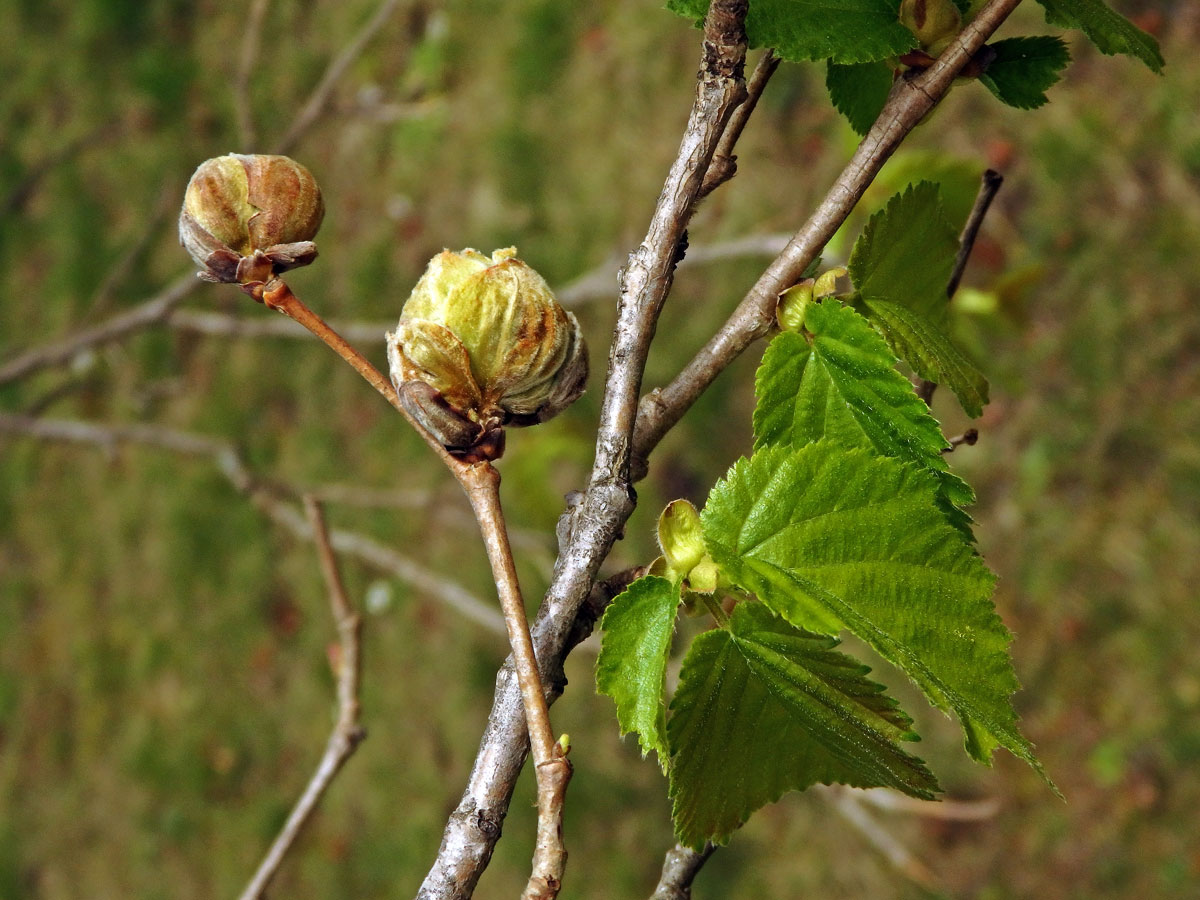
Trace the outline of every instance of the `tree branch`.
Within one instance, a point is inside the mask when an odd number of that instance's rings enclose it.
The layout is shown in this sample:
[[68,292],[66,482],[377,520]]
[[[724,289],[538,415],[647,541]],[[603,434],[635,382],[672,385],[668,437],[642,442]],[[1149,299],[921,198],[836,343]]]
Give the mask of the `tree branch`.
[[691,890],[693,881],[700,870],[717,848],[711,843],[707,843],[702,851],[696,851],[678,844],[666,853],[659,882],[650,900],[691,900]]
[[760,58],[746,86],[746,98],[736,109],[730,118],[703,181],[699,194],[701,199],[733,177],[737,172],[735,149],[737,143],[767,84],[782,60],[769,47]]
[[[312,529],[294,505],[279,496],[297,497],[299,491],[279,482],[265,483],[252,472],[232,444],[196,434],[147,425],[115,425],[56,419],[44,419],[0,413],[0,433],[26,436],[41,440],[77,443],[98,447],[111,453],[126,444],[154,447],[211,460],[237,491],[245,495],[268,517],[300,540],[313,540]],[[331,535],[332,546],[337,552],[353,556],[367,564],[392,575],[416,589],[445,603],[469,619],[498,635],[505,635],[505,625],[493,607],[458,584],[434,572],[366,535],[335,528]]]
[[[946,289],[947,298],[952,299],[956,292],[963,276],[985,217],[1003,182],[1003,176],[989,168],[983,174],[980,187],[960,237],[959,246],[955,261]],[[916,392],[927,405],[931,404],[937,383],[921,378],[916,385]]]
[[318,83],[285,135],[271,152],[288,156],[318,119],[338,82],[398,7],[400,0],[383,0],[372,17],[334,59],[330,62]]
[[360,723],[359,689],[361,670],[361,619],[354,611],[345,591],[321,508],[311,496],[305,496],[303,502],[316,545],[323,576],[327,586],[330,604],[339,639],[339,652],[336,664],[338,715],[317,768],[281,830],[249,883],[240,896],[240,900],[257,900],[262,897],[285,857],[339,771],[367,735]]
[[257,137],[254,122],[250,86],[253,70],[259,53],[263,23],[271,0],[253,0],[245,19],[245,25],[238,63],[232,87],[233,101],[240,145],[244,153],[253,153]]
[[1021,0],[991,0],[926,71],[898,79],[880,115],[814,213],[762,275],[719,331],[668,385],[650,392],[640,403],[634,440],[635,478],[645,475],[647,455],[724,369],[754,341],[766,335],[771,326],[778,295],[796,282],[851,212],[876,175],[904,139],[947,93],[956,77]]
[[[645,361],[659,312],[671,284],[675,262],[706,170],[734,107],[745,97],[743,81],[745,0],[713,0],[707,17],[700,83],[677,158],[671,168],[645,238],[620,279],[621,292],[598,433],[596,459],[588,488],[564,525],[565,541],[553,579],[533,628],[534,646],[552,686],[551,699],[561,692],[561,666],[578,612],[590,592],[598,569],[636,503],[629,480],[630,439]],[[493,851],[525,753],[519,696],[508,665],[499,673],[492,711],[464,794],[447,825],[437,857],[417,896],[426,900],[470,897]]]
[[82,330],[58,341],[29,350],[0,366],[0,385],[19,379],[41,369],[66,363],[84,351],[117,341],[136,331],[161,322],[202,283],[196,279],[194,273],[189,272],[187,276],[179,278],[163,291],[130,310],[115,316],[96,326]]

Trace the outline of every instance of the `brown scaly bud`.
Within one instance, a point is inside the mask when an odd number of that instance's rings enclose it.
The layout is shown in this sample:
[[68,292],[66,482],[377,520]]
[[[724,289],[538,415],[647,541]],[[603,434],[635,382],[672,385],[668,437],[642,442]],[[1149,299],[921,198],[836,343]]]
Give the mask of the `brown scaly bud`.
[[577,319],[557,303],[544,279],[510,248],[496,251],[489,257],[469,248],[458,254],[447,250],[433,258],[405,304],[396,332],[387,336],[391,377],[407,410],[448,449],[466,460],[496,459],[503,451],[503,426],[537,425],[562,411],[583,392],[588,370],[586,348]]
[[206,160],[196,170],[188,184],[179,223],[180,241],[202,270],[198,275],[208,281],[252,285],[267,282],[284,271],[310,264],[318,254],[313,240],[324,216],[324,204],[316,181],[305,167],[285,156],[231,154]]
[[922,47],[935,59],[957,35],[962,27],[961,15],[953,0],[902,0],[899,13],[901,23],[915,35]]

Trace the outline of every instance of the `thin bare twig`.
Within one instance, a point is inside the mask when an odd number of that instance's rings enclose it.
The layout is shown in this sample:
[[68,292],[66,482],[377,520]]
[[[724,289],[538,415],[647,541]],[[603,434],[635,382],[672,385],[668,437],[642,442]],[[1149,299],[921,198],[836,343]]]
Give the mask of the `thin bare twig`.
[[573,769],[551,729],[548,706],[526,616],[499,498],[500,475],[490,463],[484,462],[458,467],[455,473],[467,494],[481,529],[508,630],[534,760],[537,785],[538,822],[532,871],[521,900],[553,900],[561,887],[566,861],[562,832],[563,803]]
[[335,58],[331,61],[291,126],[272,152],[279,154],[288,155],[316,122],[328,102],[337,83],[363,51],[367,45],[393,14],[399,5],[399,0],[383,0],[371,18]]
[[976,428],[970,428],[961,434],[949,439],[950,446],[942,450],[943,454],[952,452],[958,447],[962,445],[973,446],[978,442],[979,433]]
[[714,154],[699,193],[699,198],[703,198],[735,175],[737,170],[735,147],[767,84],[782,60],[769,47],[761,56],[746,84],[746,98],[732,114]]
[[960,237],[960,243],[954,266],[946,288],[947,297],[952,299],[959,286],[985,218],[1004,180],[1002,175],[989,168],[982,174],[980,187]]
[[[734,107],[745,97],[743,78],[746,0],[714,0],[707,15],[701,79],[680,150],[667,178],[645,239],[632,256],[622,277],[617,319],[597,440],[596,460],[587,490],[564,524],[563,545],[553,581],[533,627],[533,639],[544,677],[554,685],[561,676],[562,659],[576,633],[574,623],[593,586],[598,569],[635,505],[629,478],[629,447],[644,365],[659,312],[668,291],[683,234],[692,213],[703,177]],[[499,675],[491,714],[464,795],[448,821],[437,857],[417,896],[426,900],[466,900],[491,856],[525,753],[525,732],[520,726],[521,697],[507,666]]]
[[[1003,176],[993,170],[987,169],[981,179],[981,184],[961,234],[955,263],[947,283],[946,292],[947,297],[952,299],[957,291],[984,220],[991,205],[1003,182]],[[924,379],[919,379],[916,386],[916,392],[926,404],[930,405],[937,386],[934,382]]]
[[325,751],[313,775],[250,882],[240,896],[240,900],[257,900],[262,897],[285,857],[335,777],[366,736],[360,721],[359,687],[361,672],[361,619],[354,610],[346,594],[321,508],[311,496],[304,496],[303,502],[316,545],[319,559],[339,640],[336,667],[338,715],[327,742]]
[[831,787],[824,790],[825,797],[829,798],[836,811],[849,823],[899,872],[907,878],[927,890],[937,890],[941,882],[931,869],[875,820],[863,806],[856,792],[836,787]]
[[854,795],[863,803],[885,811],[913,815],[928,819],[961,822],[981,822],[994,818],[1000,810],[1000,802],[994,798],[976,801],[944,799],[936,801],[923,800],[905,795],[888,788],[853,789]]
[[645,475],[647,455],[719,374],[752,343],[767,334],[772,323],[778,294],[795,283],[844,221],[887,160],[903,140],[946,94],[956,77],[1022,0],[990,0],[927,70],[897,80],[883,110],[822,202],[780,255],[770,264],[724,325],[669,384],[644,396],[640,404],[634,442],[635,476]]
[[263,23],[271,0],[253,0],[245,18],[245,24],[237,69],[232,86],[233,102],[240,144],[243,153],[254,153],[256,138],[250,88],[253,72],[259,53]]
[[14,381],[41,369],[66,363],[85,351],[117,341],[135,332],[163,321],[169,313],[193,292],[200,283],[190,271],[187,276],[179,278],[163,291],[135,307],[93,327],[84,329],[55,342],[29,350],[0,366],[0,385]]
[[[312,540],[312,530],[295,505],[279,496],[297,497],[298,491],[277,481],[267,485],[253,473],[232,444],[201,435],[154,426],[101,424],[73,420],[45,419],[0,413],[0,433],[29,436],[41,440],[77,443],[98,447],[112,455],[122,445],[148,446],[211,460],[237,491],[245,495],[268,517],[300,540]],[[330,538],[334,549],[390,574],[416,589],[446,604],[474,622],[499,635],[505,635],[504,623],[493,607],[458,584],[436,573],[368,536],[357,532],[334,529]]]
[[700,852],[679,844],[666,853],[660,879],[650,900],[691,900],[692,892],[692,884],[699,871],[716,850],[716,846],[708,842]]

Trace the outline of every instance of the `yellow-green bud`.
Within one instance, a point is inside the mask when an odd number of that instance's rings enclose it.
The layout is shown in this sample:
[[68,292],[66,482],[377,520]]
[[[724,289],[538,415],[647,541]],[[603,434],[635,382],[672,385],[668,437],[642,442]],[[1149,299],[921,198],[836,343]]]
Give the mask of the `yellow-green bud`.
[[811,278],[807,278],[784,291],[779,297],[776,309],[776,319],[781,330],[791,332],[798,332],[802,329],[805,314],[809,305],[813,301],[815,281]]
[[933,57],[937,57],[961,30],[962,24],[961,15],[953,0],[902,0],[900,8],[900,22],[915,35],[923,48]]
[[449,449],[465,457],[496,458],[502,451],[502,430],[504,425],[525,426],[545,421],[564,409],[583,392],[588,370],[586,348],[577,319],[559,305],[542,276],[516,256],[516,248],[506,248],[487,256],[470,248],[458,253],[445,251],[433,258],[404,306],[396,332],[388,335],[388,352],[392,379],[408,410]]
[[180,242],[201,268],[200,277],[211,281],[246,284],[265,282],[285,271],[309,264],[318,256],[313,240],[324,216],[324,205],[318,185],[307,168],[285,156],[232,154],[207,160],[199,166],[189,181],[179,222]]
[[706,551],[699,514],[693,504],[686,500],[680,499],[670,503],[659,517],[657,528],[658,539],[669,569],[685,578],[704,558]]

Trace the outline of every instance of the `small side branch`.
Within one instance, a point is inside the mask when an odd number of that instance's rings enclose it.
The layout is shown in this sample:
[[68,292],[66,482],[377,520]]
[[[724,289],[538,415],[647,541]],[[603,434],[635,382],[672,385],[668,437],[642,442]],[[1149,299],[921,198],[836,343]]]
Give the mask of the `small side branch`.
[[359,686],[360,682],[361,620],[351,606],[344,588],[320,506],[311,496],[305,496],[304,505],[316,542],[321,568],[328,590],[331,609],[338,634],[337,683],[338,715],[321,761],[289,817],[248,885],[240,896],[240,900],[257,900],[263,895],[287,854],[335,777],[367,734],[360,724]]
[[956,77],[1016,7],[1021,0],[990,0],[930,67],[922,73],[898,79],[880,115],[812,216],[798,231],[781,254],[767,268],[718,332],[669,384],[646,395],[639,404],[633,447],[635,477],[645,474],[647,456],[721,372],[751,344],[769,332],[779,294],[793,284],[820,253],[902,141],[947,93]]
[[163,291],[133,309],[123,312],[96,326],[82,330],[59,341],[29,350],[0,366],[0,385],[14,381],[44,368],[66,363],[85,351],[117,341],[132,333],[161,322],[202,283],[190,271],[187,276],[180,278]]
[[277,154],[288,155],[316,122],[327,104],[334,89],[345,73],[358,58],[371,40],[391,17],[399,5],[399,0],[383,0],[372,17],[334,59],[330,62],[321,78],[287,132],[272,152]]
[[[961,235],[956,260],[946,287],[946,297],[952,299],[959,286],[985,218],[995,197],[1003,183],[1003,176],[993,170],[989,169],[983,173],[981,184]],[[931,405],[937,383],[921,378],[916,385],[916,392],[927,405]]]
[[946,290],[947,297],[952,298],[957,291],[985,218],[1004,180],[1002,175],[989,168],[983,174],[980,187],[960,237],[960,244],[953,269]]
[[270,0],[253,0],[246,17],[237,71],[234,78],[232,94],[239,139],[244,154],[254,152],[257,136],[254,121],[251,98],[251,79],[260,49],[262,30]]
[[722,135],[700,189],[697,199],[702,199],[734,176],[737,170],[735,147],[768,83],[782,60],[769,47],[760,58],[746,84],[746,98],[733,112]]
[[691,900],[691,890],[693,881],[700,870],[717,848],[711,843],[707,843],[700,852],[678,844],[666,853],[659,883],[649,900]]

